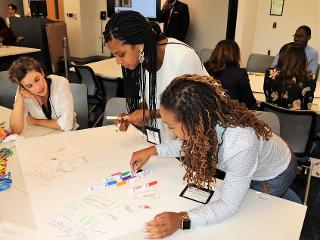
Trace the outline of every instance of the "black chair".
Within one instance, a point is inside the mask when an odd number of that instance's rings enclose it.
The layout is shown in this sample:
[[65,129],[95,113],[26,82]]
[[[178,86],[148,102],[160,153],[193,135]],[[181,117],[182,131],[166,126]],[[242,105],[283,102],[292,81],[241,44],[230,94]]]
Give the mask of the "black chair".
[[22,46],[22,42],[23,42],[25,38],[21,36],[17,36],[19,37],[16,37],[16,46]]
[[0,73],[0,105],[5,107],[8,108],[13,109],[13,107],[15,100],[15,96],[17,89],[17,85],[11,82],[9,78],[8,73],[7,71],[3,71],[1,72]]
[[84,129],[88,128],[88,111],[87,92],[87,88],[85,84],[70,83],[70,87],[73,97],[74,106],[74,110],[76,113],[77,122],[79,125],[79,129]]
[[261,102],[260,107],[262,111],[273,112],[278,116],[280,123],[280,135],[289,145],[293,152],[293,159],[297,161],[297,166],[306,171],[303,172],[307,173],[307,181],[304,199],[305,206],[307,202],[310,185],[312,169],[312,165],[310,161],[310,156],[312,149],[313,143],[315,136],[315,130],[317,118],[317,114],[315,112],[307,110],[293,110],[281,108],[265,102]]
[[89,108],[89,113],[93,111],[96,107],[101,107],[99,108],[103,111],[105,104],[105,94],[104,89],[101,82],[95,75],[92,69],[88,66],[83,66],[75,65],[74,67],[80,82],[86,85],[88,90],[88,104],[92,106],[90,110]]

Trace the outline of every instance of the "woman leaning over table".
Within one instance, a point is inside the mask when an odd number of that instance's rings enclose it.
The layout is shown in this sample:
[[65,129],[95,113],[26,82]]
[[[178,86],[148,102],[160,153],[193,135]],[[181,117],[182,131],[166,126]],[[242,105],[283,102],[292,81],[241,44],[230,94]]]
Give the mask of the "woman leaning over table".
[[61,76],[53,75],[45,76],[39,62],[32,58],[28,57],[21,57],[13,63],[9,69],[9,76],[10,80],[18,85],[14,106],[10,119],[10,126],[12,131],[19,134],[22,132],[26,123],[32,125],[36,125],[54,129],[66,131],[74,130],[79,126],[76,122],[76,115],[74,111],[73,99],[68,80]]
[[297,110],[304,110],[311,109],[316,83],[316,82],[313,78],[312,73],[308,68],[307,58],[303,46],[292,43],[284,44],[279,53],[279,59],[276,67],[269,68],[266,70],[264,82],[264,91],[267,102],[276,105],[280,107]]
[[130,11],[122,11],[113,15],[106,25],[104,35],[105,41],[108,47],[115,57],[118,64],[122,66],[124,85],[127,95],[128,115],[124,117],[124,120],[139,126],[143,126],[147,121],[151,120],[151,125],[160,129],[160,134],[163,142],[171,138],[170,133],[160,119],[159,111],[160,95],[174,77],[184,74],[200,74],[205,75],[207,73],[195,51],[190,47],[184,43],[173,38],[166,38],[161,31],[160,27],[156,23],[150,22],[138,12]]
[[153,220],[145,224],[146,238],[160,238],[168,236],[178,230],[182,223],[188,221],[192,228],[220,222],[232,216],[239,208],[249,188],[276,196],[285,198],[301,203],[300,199],[289,187],[296,175],[296,162],[291,160],[291,153],[286,143],[278,136],[272,133],[265,123],[257,119],[255,115],[237,101],[233,100],[226,94],[219,81],[207,76],[187,75],[174,79],[162,94],[160,112],[162,118],[180,140],[176,140],[144,149],[133,153],[130,164],[134,172],[140,169],[149,159],[153,154],[162,157],[172,157],[182,152],[184,156],[181,161],[187,171],[184,177],[189,184],[207,188],[214,183],[217,168],[226,172],[221,193],[217,199],[199,207],[185,212],[164,212],[155,216]]

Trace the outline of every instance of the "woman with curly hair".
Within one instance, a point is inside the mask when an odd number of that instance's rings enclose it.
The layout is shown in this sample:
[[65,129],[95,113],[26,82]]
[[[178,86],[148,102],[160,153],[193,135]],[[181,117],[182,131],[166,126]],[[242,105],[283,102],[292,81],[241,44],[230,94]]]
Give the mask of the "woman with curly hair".
[[269,68],[266,70],[264,82],[264,91],[267,102],[276,105],[280,107],[297,110],[304,110],[311,109],[316,84],[316,80],[313,79],[312,73],[308,68],[308,61],[303,46],[297,44],[293,42],[284,45],[279,52],[279,60],[276,67]]
[[184,75],[173,80],[163,93],[161,98],[160,113],[162,118],[179,139],[144,149],[133,153],[130,164],[134,172],[140,169],[148,160],[151,156],[156,155],[163,157],[172,157],[184,155],[181,161],[186,171],[184,178],[189,184],[202,188],[210,188],[215,181],[215,174],[217,168],[226,172],[226,174],[219,198],[207,204],[185,212],[166,212],[156,215],[152,221],[146,223],[147,238],[160,238],[168,236],[178,230],[187,215],[191,223],[191,228],[201,225],[206,225],[219,222],[231,216],[238,209],[248,190],[250,188],[273,195],[301,202],[298,197],[289,187],[296,175],[296,162],[291,160],[291,154],[288,146],[279,136],[275,135],[265,123],[257,119],[244,105],[240,105],[238,101],[232,99],[226,94],[219,81],[212,77],[192,75]]

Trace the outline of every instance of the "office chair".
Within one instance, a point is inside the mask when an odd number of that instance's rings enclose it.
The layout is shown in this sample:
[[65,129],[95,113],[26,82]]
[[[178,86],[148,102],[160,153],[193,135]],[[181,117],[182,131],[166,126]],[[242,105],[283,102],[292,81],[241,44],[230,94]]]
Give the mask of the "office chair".
[[5,107],[8,108],[13,109],[13,107],[15,100],[15,96],[17,89],[17,85],[11,82],[9,78],[8,73],[7,71],[3,71],[1,72],[0,73],[0,105]]
[[73,96],[74,110],[76,113],[77,122],[79,125],[79,129],[84,129],[88,128],[88,111],[87,92],[87,88],[85,84],[70,83],[70,88]]
[[74,67],[78,77],[80,79],[80,83],[82,83],[86,85],[88,90],[88,104],[93,106],[89,109],[89,113],[91,113],[96,107],[100,107],[103,111],[103,109],[105,105],[105,93],[102,85],[100,81],[96,77],[92,69],[88,66],[83,66],[75,65]]
[[121,113],[126,112],[127,112],[126,99],[124,98],[114,97],[109,99],[105,107],[105,109],[103,119],[102,126],[115,124],[114,123],[114,120],[107,120],[106,117],[109,116],[119,116]]
[[259,111],[252,111],[258,119],[265,122],[269,127],[272,131],[274,133],[278,135],[280,135],[280,122],[278,117],[275,113],[271,112]]
[[304,196],[304,205],[306,205],[308,197],[310,185],[312,169],[312,165],[310,161],[310,155],[312,150],[313,142],[315,135],[315,130],[317,118],[317,114],[315,112],[307,110],[292,110],[281,108],[265,102],[261,102],[260,107],[262,111],[273,112],[278,116],[280,123],[280,135],[288,144],[292,150],[293,154],[293,159],[297,161],[297,166],[303,169],[305,169],[305,173],[307,173],[307,181],[306,188]]
[[319,76],[320,64],[318,64],[315,75],[315,80],[317,81]]
[[19,37],[16,37],[16,46],[22,46],[22,42],[23,42],[25,38],[21,36],[17,36]]
[[202,63],[203,63],[209,60],[210,57],[213,51],[213,49],[205,48],[203,48],[200,52],[200,58]]
[[252,53],[249,57],[247,62],[246,69],[249,72],[256,72],[265,73],[266,69],[270,67],[271,67],[272,64],[274,59],[274,56],[271,56],[262,54],[258,54]]

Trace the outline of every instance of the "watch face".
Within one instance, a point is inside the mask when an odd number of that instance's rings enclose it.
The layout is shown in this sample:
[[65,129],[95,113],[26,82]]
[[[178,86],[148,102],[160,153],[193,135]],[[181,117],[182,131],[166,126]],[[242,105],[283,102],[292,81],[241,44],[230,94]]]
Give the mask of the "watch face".
[[182,223],[182,229],[190,229],[191,225],[191,221],[189,219],[187,220],[183,220]]

